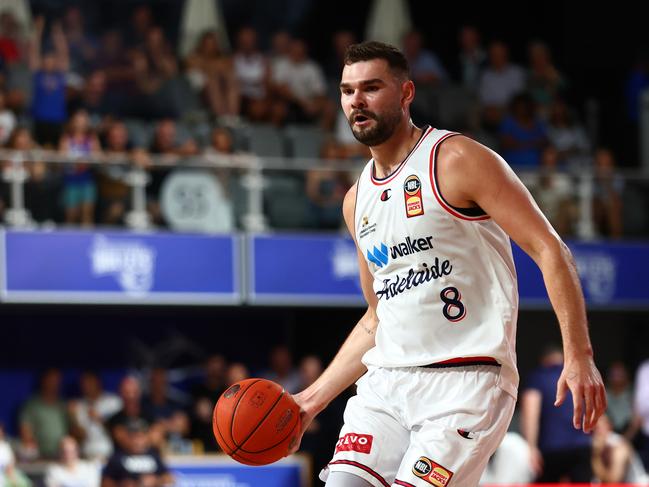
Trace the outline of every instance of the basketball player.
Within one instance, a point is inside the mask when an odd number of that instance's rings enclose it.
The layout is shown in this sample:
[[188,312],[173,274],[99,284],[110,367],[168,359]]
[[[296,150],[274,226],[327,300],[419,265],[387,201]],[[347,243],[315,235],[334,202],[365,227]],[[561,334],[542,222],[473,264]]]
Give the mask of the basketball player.
[[336,396],[357,380],[357,395],[349,400],[344,415],[344,423],[332,460],[321,475],[327,487],[445,486],[476,486],[488,460],[504,436],[514,411],[518,381],[515,359],[515,332],[518,305],[517,284],[509,236],[532,257],[540,268],[562,332],[565,363],[557,388],[557,404],[562,404],[570,389],[574,404],[574,427],[590,432],[606,407],[605,391],[594,361],[588,333],[584,301],[572,256],[517,177],[499,155],[467,137],[440,129],[414,126],[408,112],[416,92],[405,57],[396,48],[376,41],[351,46],[347,51],[340,86],[342,107],[356,139],[370,147],[373,156],[343,201],[344,218],[357,246],[361,281],[368,308],[328,368],[315,383],[294,397],[302,409],[303,429]]

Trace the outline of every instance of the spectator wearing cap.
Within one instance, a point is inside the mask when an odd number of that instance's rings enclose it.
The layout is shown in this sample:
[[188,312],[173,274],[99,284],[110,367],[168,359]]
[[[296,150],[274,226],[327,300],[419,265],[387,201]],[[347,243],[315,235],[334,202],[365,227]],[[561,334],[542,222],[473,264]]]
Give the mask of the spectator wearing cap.
[[116,451],[109,459],[102,473],[101,487],[134,487],[132,486],[160,487],[173,485],[173,477],[161,457],[157,449],[153,448],[150,439],[150,434],[146,421],[136,418],[131,418],[125,424],[125,435],[122,449]]

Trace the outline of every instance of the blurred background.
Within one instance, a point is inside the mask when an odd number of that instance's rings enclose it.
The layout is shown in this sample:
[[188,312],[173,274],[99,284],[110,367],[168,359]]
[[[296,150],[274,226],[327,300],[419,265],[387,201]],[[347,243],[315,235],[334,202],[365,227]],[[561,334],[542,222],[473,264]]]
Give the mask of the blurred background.
[[111,1],[0,0],[0,323],[0,486],[197,485],[234,487],[320,485],[315,479],[333,452],[348,391],[319,417],[303,440],[302,455],[265,468],[242,468],[220,457],[211,432],[211,410],[227,385],[250,376],[269,377],[295,393],[314,381],[363,312],[355,250],[341,219],[342,198],[368,159],[368,150],[354,140],[339,106],[338,86],[344,51],[352,43],[375,38],[400,46],[409,60],[417,93],[411,112],[415,123],[459,131],[498,151],[510,163],[574,253],[587,300],[595,357],[609,389],[609,410],[593,435],[572,434],[570,404],[558,409],[551,406],[562,361],[558,328],[536,266],[514,245],[521,297],[518,338],[521,394],[511,430],[485,473],[484,484],[543,482],[648,482],[649,450],[649,41],[644,18],[631,9],[590,9],[573,3],[519,4],[501,8],[485,3],[469,8],[412,0],[360,0],[353,2],[305,0],[131,0]]

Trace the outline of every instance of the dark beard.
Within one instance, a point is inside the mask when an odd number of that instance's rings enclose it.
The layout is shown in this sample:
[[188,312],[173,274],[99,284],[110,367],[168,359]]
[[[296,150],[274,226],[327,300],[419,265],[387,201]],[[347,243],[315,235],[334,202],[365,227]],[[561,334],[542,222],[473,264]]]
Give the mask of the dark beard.
[[[363,144],[370,147],[380,145],[390,138],[394,132],[401,119],[401,111],[399,109],[379,117],[374,113],[363,110],[355,111],[348,121],[352,132],[355,138]],[[367,129],[362,129],[358,131],[354,130],[353,118],[359,113],[376,121],[375,126]]]

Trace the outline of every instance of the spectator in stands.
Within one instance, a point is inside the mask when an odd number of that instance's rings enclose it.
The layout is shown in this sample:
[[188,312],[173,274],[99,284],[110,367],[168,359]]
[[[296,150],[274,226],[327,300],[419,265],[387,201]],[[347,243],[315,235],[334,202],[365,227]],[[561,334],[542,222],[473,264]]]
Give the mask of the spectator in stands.
[[[99,377],[95,371],[84,371],[79,380],[81,394],[81,398],[70,402],[68,407],[73,425],[72,429],[76,436],[80,439],[83,456],[88,459],[103,461],[109,457],[114,449],[109,433],[106,428],[106,421],[122,409],[122,401],[117,395],[104,391]],[[70,448],[70,445],[62,445],[65,454],[65,447]]]
[[62,154],[79,161],[65,166],[63,178],[63,198],[65,213],[65,221],[70,224],[79,223],[85,226],[91,226],[94,222],[94,213],[97,194],[93,171],[90,165],[84,159],[90,157],[96,157],[101,151],[99,140],[91,127],[88,115],[85,110],[79,110],[72,115],[67,128],[60,141],[59,148]]
[[405,34],[403,41],[403,51],[410,65],[411,77],[418,87],[428,85],[435,85],[448,80],[448,75],[446,70],[437,56],[431,51],[423,47],[423,39],[422,34],[418,31],[414,30]]
[[616,433],[623,434],[628,432],[633,420],[633,393],[627,369],[624,363],[620,361],[615,361],[609,366],[606,386],[608,405],[606,413],[613,429]]
[[486,53],[481,44],[480,33],[476,27],[471,25],[466,25],[461,27],[459,34],[460,53],[459,56],[459,73],[458,78],[463,86],[473,92],[478,92],[481,75],[486,66],[487,57]]
[[85,30],[85,19],[82,11],[78,6],[74,5],[67,8],[64,14],[62,22],[64,31],[69,48],[70,60],[70,73],[78,77],[82,77],[86,75],[92,66],[96,58],[98,45],[97,39]]
[[6,107],[6,96],[4,91],[0,90],[0,147],[5,145],[14,129],[16,125],[16,118],[13,112]]
[[138,104],[136,112],[143,118],[173,117],[177,115],[177,106],[174,105],[175,101],[170,94],[170,81],[178,74],[178,65],[172,49],[165,38],[162,29],[158,27],[153,27],[147,32],[145,43],[142,49],[132,51],[132,65],[135,76],[135,83],[137,88],[136,97],[131,101]]
[[521,398],[521,431],[532,451],[532,467],[537,475],[537,482],[552,482],[567,481],[588,483],[591,479],[591,437],[573,427],[573,406],[569,391],[568,396],[561,406],[555,406],[556,388],[563,366],[563,355],[560,347],[550,346],[544,352],[541,358],[541,366],[531,373]]
[[479,86],[479,96],[483,109],[483,118],[486,125],[491,130],[498,126],[510,102],[515,95],[523,91],[525,86],[525,74],[523,68],[509,62],[509,48],[503,41],[495,41],[490,44],[488,52],[489,64],[481,74]]
[[598,481],[604,484],[617,484],[621,483],[638,484],[644,484],[649,480],[644,470],[641,460],[629,442],[622,436],[614,432],[609,418],[605,415],[600,417],[593,433],[592,466],[593,474]]
[[197,384],[192,388],[191,393],[194,403],[203,398],[209,399],[212,408],[227,387],[226,381],[227,363],[224,355],[216,354],[209,357],[206,361],[204,365],[205,376],[203,382]]
[[246,365],[242,363],[237,362],[229,365],[226,372],[226,387],[246,379],[250,378],[250,374],[249,370]]
[[335,141],[329,141],[324,144],[321,153],[323,167],[310,169],[306,174],[306,194],[310,201],[313,223],[316,229],[339,229],[341,225],[342,201],[351,184],[348,171],[341,170],[337,165],[341,159],[341,151]]
[[244,27],[238,32],[236,50],[233,57],[234,70],[241,95],[242,114],[252,122],[263,122],[269,119],[270,102],[269,97],[270,77],[271,73],[268,59],[258,48],[256,31],[250,27]]
[[200,397],[194,403],[191,410],[190,437],[194,442],[196,453],[212,453],[220,451],[218,444],[215,440],[213,431],[212,418],[214,405],[207,397]]
[[285,345],[277,345],[272,348],[269,356],[270,368],[263,373],[262,377],[273,381],[283,386],[286,391],[290,393],[294,393],[299,390],[300,384],[300,376],[298,370],[294,369],[292,355],[290,349]]
[[308,57],[307,44],[302,40],[296,39],[291,41],[288,59],[276,62],[272,74],[274,89],[274,94],[276,102],[273,109],[272,122],[277,125],[287,122],[296,123],[310,123],[319,121],[324,128],[331,128],[333,123],[334,111],[332,103],[326,98],[326,85],[323,73],[318,65]]
[[112,113],[123,116],[132,114],[133,110],[128,105],[128,100],[134,96],[136,91],[135,78],[135,71],[124,45],[121,33],[113,29],[105,32],[102,37],[94,68],[105,73],[105,88],[104,97],[106,106],[110,107]]
[[[331,445],[335,444],[338,433],[342,425],[342,417],[345,405],[349,395],[345,392],[330,403],[326,409],[314,419],[307,429],[302,439],[301,450],[311,454],[314,476],[313,481],[316,486],[318,472],[327,464],[331,457]],[[309,386],[320,376],[323,370],[322,360],[317,355],[308,355],[301,360],[299,368],[300,380],[300,390]]]
[[578,209],[574,194],[574,186],[569,175],[558,170],[558,156],[557,151],[554,147],[550,146],[544,149],[541,159],[541,168],[536,182],[531,188],[531,192],[539,207],[558,233],[563,236],[571,236],[574,232],[574,228],[578,215]]
[[526,485],[532,483],[535,475],[530,462],[530,447],[521,435],[512,431],[508,431],[494,454],[489,460],[488,464],[480,480],[480,485]]
[[638,419],[639,427],[637,442],[638,450],[644,464],[645,470],[649,471],[649,360],[646,360],[640,364],[640,366],[637,371],[635,383],[634,412]]
[[500,128],[500,142],[503,158],[511,165],[516,168],[536,168],[540,166],[542,152],[547,144],[547,129],[544,122],[538,117],[533,99],[527,93],[522,93],[515,96],[511,102],[510,114],[503,119]]
[[156,124],[154,138],[148,152],[155,155],[164,156],[169,166],[157,168],[152,166],[151,182],[147,187],[147,206],[153,222],[160,225],[164,225],[164,221],[161,211],[159,199],[160,190],[165,179],[171,172],[170,166],[178,161],[179,157],[195,155],[199,150],[194,140],[189,138],[181,142],[177,136],[176,123],[170,119],[162,119]]
[[152,444],[159,446],[163,444],[164,436],[164,429],[161,424],[154,424],[153,418],[143,409],[141,399],[142,395],[139,380],[132,376],[127,376],[121,382],[119,391],[123,406],[121,410],[110,418],[107,423],[114,443],[117,448],[127,449],[129,444],[130,438],[127,426],[132,420],[136,420],[143,421],[147,426],[147,430]]
[[548,140],[558,151],[559,162],[561,166],[566,166],[571,169],[581,169],[591,162],[590,149],[590,142],[584,128],[577,122],[575,114],[572,112],[563,99],[556,97],[549,108],[548,133]]
[[53,459],[57,457],[61,439],[68,434],[69,423],[65,404],[60,397],[61,379],[61,372],[57,369],[49,369],[43,373],[40,379],[38,392],[27,401],[23,406],[20,413],[20,430],[21,450],[25,453],[29,452],[34,456],[46,459]]
[[74,486],[93,487],[100,487],[100,467],[98,463],[84,461],[79,458],[78,444],[74,438],[70,436],[65,436],[60,443],[60,456],[59,461],[49,465],[45,473],[44,483],[45,487],[70,487]]
[[173,477],[161,457],[158,450],[153,447],[151,442],[147,423],[141,419],[130,419],[125,426],[126,435],[123,449],[116,451],[109,459],[102,473],[102,487],[130,487],[135,486],[152,487],[162,487],[174,485]]
[[168,374],[166,368],[156,367],[150,371],[148,393],[142,403],[147,416],[164,428],[167,442],[167,448],[175,453],[191,453],[191,446],[187,445],[185,438],[189,432],[189,421],[187,415],[184,411],[184,405],[178,397],[178,393],[174,395],[168,386]]
[[150,4],[144,3],[134,8],[131,15],[130,22],[125,26],[123,38],[125,39],[125,43],[128,50],[139,49],[145,45],[147,36],[150,30],[154,27],[153,15]]
[[[40,223],[49,223],[60,220],[60,207],[58,203],[61,187],[61,178],[59,172],[41,160],[36,161],[26,161],[25,164],[29,177],[25,184],[25,207],[30,211],[32,219]],[[18,127],[12,134],[7,145],[9,149],[28,152],[36,148],[35,144],[28,129],[23,127]]]
[[324,64],[324,71],[330,87],[330,92],[335,95],[336,101],[339,97],[339,87],[340,77],[344,64],[345,52],[349,46],[357,42],[355,34],[349,30],[340,30],[335,32],[332,37],[332,51],[327,62]]
[[61,25],[57,23],[52,24],[52,39],[54,46],[54,51],[41,54],[41,47],[45,25],[45,20],[42,16],[35,19],[30,49],[29,65],[33,73],[33,84],[32,115],[34,122],[34,134],[38,143],[45,146],[57,147],[67,116],[65,95],[66,85],[66,74],[69,68],[68,46]]
[[219,46],[217,34],[211,31],[205,33],[201,36],[195,49],[185,60],[186,73],[192,86],[201,96],[209,107],[213,115],[231,122],[239,116],[240,108],[240,93],[232,58],[224,54]]
[[100,125],[104,116],[117,113],[115,107],[111,106],[111,100],[106,91],[106,74],[103,70],[97,69],[89,74],[86,79],[78,96],[69,102],[68,106],[69,112],[73,113],[81,109],[86,110],[94,125]]
[[5,437],[4,426],[0,422],[0,486],[7,487],[31,487],[33,482],[20,470],[16,468],[15,461],[15,457],[11,446]]
[[6,106],[18,113],[22,113],[30,91],[31,74],[27,68],[28,38],[23,34],[27,29],[19,23],[9,8],[0,13],[0,82],[6,92]]
[[[98,173],[99,205],[100,222],[109,225],[123,224],[127,209],[131,199],[131,188],[126,182],[128,175],[132,168],[130,163],[139,168],[145,169],[150,167],[150,159],[147,151],[140,147],[134,147],[130,141],[125,124],[119,121],[115,121],[109,125],[105,136],[104,151],[107,157],[107,164],[100,166]],[[115,165],[108,163],[111,159],[116,161]]]
[[292,36],[284,29],[273,34],[271,41],[271,48],[268,56],[271,64],[271,76],[283,62],[289,62],[289,53],[291,48]]
[[567,86],[566,80],[553,63],[551,54],[547,45],[540,41],[534,41],[529,46],[529,69],[527,79],[527,90],[531,95],[537,106],[541,117],[547,120],[550,105],[556,97],[562,95]]
[[598,148],[595,154],[594,164],[595,176],[594,183],[593,216],[596,229],[599,235],[614,238],[622,238],[622,195],[624,184],[622,177],[615,173],[616,164],[615,157],[610,148]]

